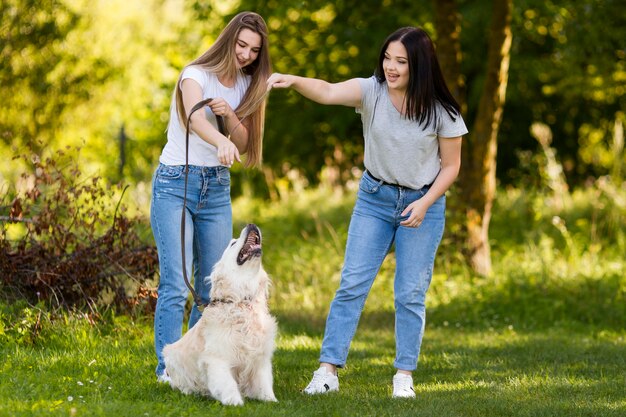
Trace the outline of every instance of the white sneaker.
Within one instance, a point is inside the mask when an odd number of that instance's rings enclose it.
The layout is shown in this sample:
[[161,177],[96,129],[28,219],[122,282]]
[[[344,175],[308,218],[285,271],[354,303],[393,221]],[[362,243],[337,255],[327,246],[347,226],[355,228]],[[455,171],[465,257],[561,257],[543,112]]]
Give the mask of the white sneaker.
[[393,391],[392,398],[415,398],[415,392],[414,392],[412,376],[410,375],[397,373],[393,378]]
[[165,383],[170,384],[171,382],[171,378],[168,374],[167,371],[165,371],[157,377],[157,382],[161,383]]
[[308,395],[317,394],[325,393],[333,391],[339,391],[339,386],[338,377],[331,372],[328,371],[326,367],[321,366],[320,368],[313,373],[313,378],[306,388],[302,391]]

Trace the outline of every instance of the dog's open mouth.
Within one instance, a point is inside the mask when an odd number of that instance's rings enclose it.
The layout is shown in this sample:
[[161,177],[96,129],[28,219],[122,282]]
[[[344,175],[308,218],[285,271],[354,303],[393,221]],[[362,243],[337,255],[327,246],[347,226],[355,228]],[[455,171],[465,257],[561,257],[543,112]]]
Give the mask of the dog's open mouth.
[[261,240],[261,236],[260,231],[256,225],[251,224],[246,227],[247,234],[246,239],[243,246],[238,255],[237,260],[237,265],[242,265],[251,258],[255,257],[259,257],[262,255]]

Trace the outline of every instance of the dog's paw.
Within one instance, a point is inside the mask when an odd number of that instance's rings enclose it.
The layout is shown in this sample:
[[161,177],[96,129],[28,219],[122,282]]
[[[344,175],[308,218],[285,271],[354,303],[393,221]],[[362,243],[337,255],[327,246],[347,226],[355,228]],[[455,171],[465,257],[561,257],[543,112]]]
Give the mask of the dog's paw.
[[273,392],[268,392],[270,393],[264,393],[253,396],[250,397],[250,398],[261,401],[270,402],[278,402],[278,401]]
[[264,399],[262,399],[263,401],[272,402],[278,402],[277,398],[273,395]]
[[228,406],[242,406],[244,405],[244,401],[241,399],[226,399],[221,401],[222,404]]
[[230,395],[232,396],[227,396],[220,399],[220,401],[223,405],[234,406],[241,406],[245,403],[240,395]]

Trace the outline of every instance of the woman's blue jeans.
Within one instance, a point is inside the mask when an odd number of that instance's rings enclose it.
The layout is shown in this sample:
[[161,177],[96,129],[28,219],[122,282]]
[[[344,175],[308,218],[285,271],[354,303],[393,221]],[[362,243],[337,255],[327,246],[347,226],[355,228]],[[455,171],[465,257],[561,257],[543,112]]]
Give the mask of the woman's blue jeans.
[[[169,166],[160,164],[154,174],[151,207],[151,224],[159,256],[160,280],[158,287],[158,297],[154,321],[155,347],[158,362],[156,372],[159,376],[165,369],[162,353],[163,348],[181,338],[185,306],[189,292],[185,284],[182,273],[181,236],[181,217],[183,208],[184,186],[185,179],[184,166]],[[210,283],[206,279],[210,274],[215,263],[220,259],[232,236],[232,214],[230,194],[230,173],[227,167],[213,167],[189,166],[185,229],[185,252],[187,276],[194,284],[194,289],[205,303],[209,301]],[[189,329],[199,320],[201,314],[194,304],[189,320]]]
[[428,187],[418,190],[384,184],[375,180],[366,171],[360,181],[359,189],[349,228],[344,264],[340,284],[330,307],[319,361],[342,367],[346,364],[350,344],[356,330],[367,296],[384,259],[395,242],[396,267],[394,283],[396,355],[394,365],[397,369],[412,371],[416,369],[425,325],[425,300],[432,276],[435,255],[443,234],[445,222],[445,196],[440,197],[428,210],[424,220],[418,228],[401,227],[399,222],[409,217],[400,215],[408,204],[420,198],[428,191]]

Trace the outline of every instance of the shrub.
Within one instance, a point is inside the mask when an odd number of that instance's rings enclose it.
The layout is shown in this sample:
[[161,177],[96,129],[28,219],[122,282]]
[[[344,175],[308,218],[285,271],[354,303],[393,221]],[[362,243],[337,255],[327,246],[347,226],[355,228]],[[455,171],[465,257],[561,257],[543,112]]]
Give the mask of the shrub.
[[43,159],[37,154],[16,156],[32,167],[32,173],[24,173],[16,185],[10,186],[0,202],[0,292],[4,297],[25,300],[32,304],[47,302],[53,307],[74,308],[88,307],[95,313],[99,299],[116,308],[128,309],[152,305],[154,291],[149,284],[154,277],[158,264],[156,250],[152,245],[143,243],[137,234],[136,219],[127,217],[125,205],[120,204],[125,190],[121,185],[112,186],[100,178],[83,176],[78,168],[78,149],[67,152],[57,152],[54,158]]

